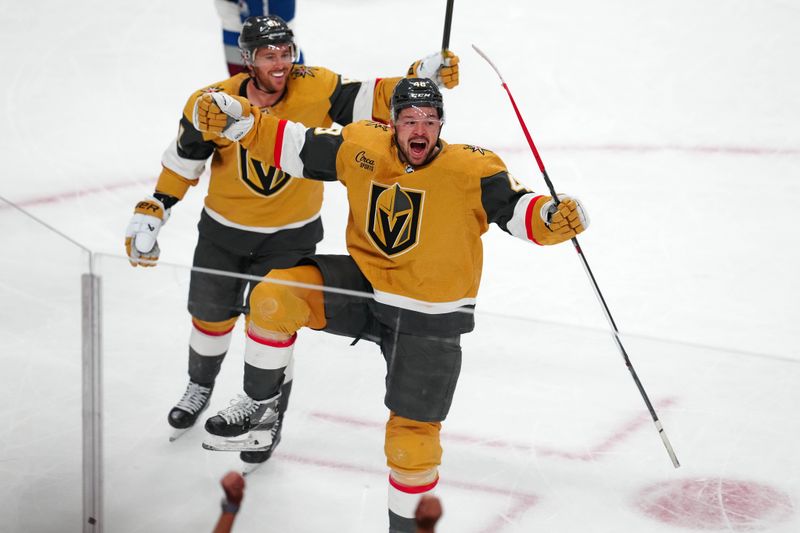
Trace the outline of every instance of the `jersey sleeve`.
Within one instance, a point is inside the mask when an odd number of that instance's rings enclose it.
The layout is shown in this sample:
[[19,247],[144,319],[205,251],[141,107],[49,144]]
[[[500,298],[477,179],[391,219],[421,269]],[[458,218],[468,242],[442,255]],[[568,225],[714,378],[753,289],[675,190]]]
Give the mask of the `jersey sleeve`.
[[195,100],[201,95],[203,91],[197,91],[188,100],[179,123],[179,130],[176,139],[167,147],[162,156],[162,170],[156,186],[156,192],[182,199],[190,186],[196,185],[205,168],[206,162],[213,154],[217,146],[214,140],[206,137],[192,125],[191,115]]
[[[533,237],[533,217],[538,215],[534,208],[538,201],[544,197],[533,192],[515,179],[502,165],[500,159],[495,157],[503,169],[486,176],[481,179],[481,200],[488,222],[497,224],[501,229],[514,236],[523,240],[539,244]],[[497,162],[487,170],[498,170]]]
[[337,123],[345,125],[362,120],[371,120],[384,123],[388,123],[390,116],[390,100],[392,92],[400,78],[381,78],[365,81],[350,80],[339,76],[338,84],[330,98],[330,116]]
[[280,169],[292,176],[324,181],[337,181],[336,161],[339,148],[343,141],[342,130],[338,128],[307,128],[302,124],[263,114],[255,107],[251,107],[255,119],[251,131],[240,140],[240,144],[250,152],[252,156]]

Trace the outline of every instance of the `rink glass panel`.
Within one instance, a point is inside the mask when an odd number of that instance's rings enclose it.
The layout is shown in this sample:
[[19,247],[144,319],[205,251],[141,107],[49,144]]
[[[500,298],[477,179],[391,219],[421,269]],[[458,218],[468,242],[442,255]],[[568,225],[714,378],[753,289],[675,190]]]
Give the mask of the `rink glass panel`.
[[4,428],[0,433],[0,516],[4,531],[80,531],[82,520],[82,406],[81,276],[89,271],[89,252],[70,239],[0,199],[0,273],[0,354],[3,364],[0,373],[0,403]]

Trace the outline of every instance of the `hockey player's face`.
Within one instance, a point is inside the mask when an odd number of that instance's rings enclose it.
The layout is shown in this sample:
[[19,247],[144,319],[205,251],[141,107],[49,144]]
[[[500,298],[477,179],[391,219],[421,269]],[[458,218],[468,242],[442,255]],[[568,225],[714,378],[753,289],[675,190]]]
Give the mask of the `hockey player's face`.
[[401,152],[408,163],[415,166],[423,164],[429,159],[436,147],[442,124],[436,109],[432,107],[410,107],[400,111],[399,115],[393,125],[396,133],[396,141]]
[[265,91],[272,93],[281,93],[285,88],[294,57],[292,45],[287,44],[271,46],[259,48],[256,52],[253,64],[255,75]]

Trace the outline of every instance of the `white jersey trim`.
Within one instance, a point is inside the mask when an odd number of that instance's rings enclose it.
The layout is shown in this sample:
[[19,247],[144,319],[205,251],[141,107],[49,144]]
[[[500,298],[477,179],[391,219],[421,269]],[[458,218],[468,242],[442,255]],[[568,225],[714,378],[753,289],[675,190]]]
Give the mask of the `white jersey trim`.
[[303,176],[304,165],[300,158],[300,154],[304,146],[307,128],[302,124],[286,120],[285,124],[279,164],[281,169],[292,176]]
[[527,218],[527,213],[530,202],[542,195],[533,193],[528,193],[521,197],[515,206],[513,215],[507,225],[509,233],[514,236],[529,242],[533,242],[528,236],[528,229],[530,222]]
[[368,81],[362,81],[360,88],[354,100],[353,109],[353,122],[357,122],[361,120],[372,120],[373,118],[372,112],[374,101],[374,94],[377,80],[373,79]]
[[206,160],[193,160],[184,158],[179,155],[177,149],[177,138],[164,152],[162,156],[162,165],[183,177],[190,180],[194,180],[198,179],[205,169],[206,164]]
[[476,304],[476,298],[463,298],[458,300],[447,302],[428,302],[373,289],[375,300],[380,303],[426,314],[436,315],[449,313],[457,311],[464,306]]
[[257,233],[270,234],[276,233],[283,230],[299,228],[304,226],[320,218],[321,215],[319,211],[313,216],[304,220],[276,227],[257,227],[244,225],[235,223],[227,219],[207,206],[204,207],[205,212],[213,219],[219,223],[228,227]]

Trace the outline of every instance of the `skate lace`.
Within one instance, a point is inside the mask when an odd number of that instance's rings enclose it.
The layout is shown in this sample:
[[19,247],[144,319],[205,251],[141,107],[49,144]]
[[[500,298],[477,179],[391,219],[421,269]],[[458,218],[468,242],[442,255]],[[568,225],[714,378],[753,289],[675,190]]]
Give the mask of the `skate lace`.
[[204,405],[210,393],[210,388],[191,382],[190,382],[183,396],[176,406],[176,407],[192,414],[194,414],[200,410]]
[[229,406],[218,413],[228,424],[238,423],[246,417],[251,415],[257,411],[258,405],[253,399],[246,395],[237,395],[239,396],[231,401]]

